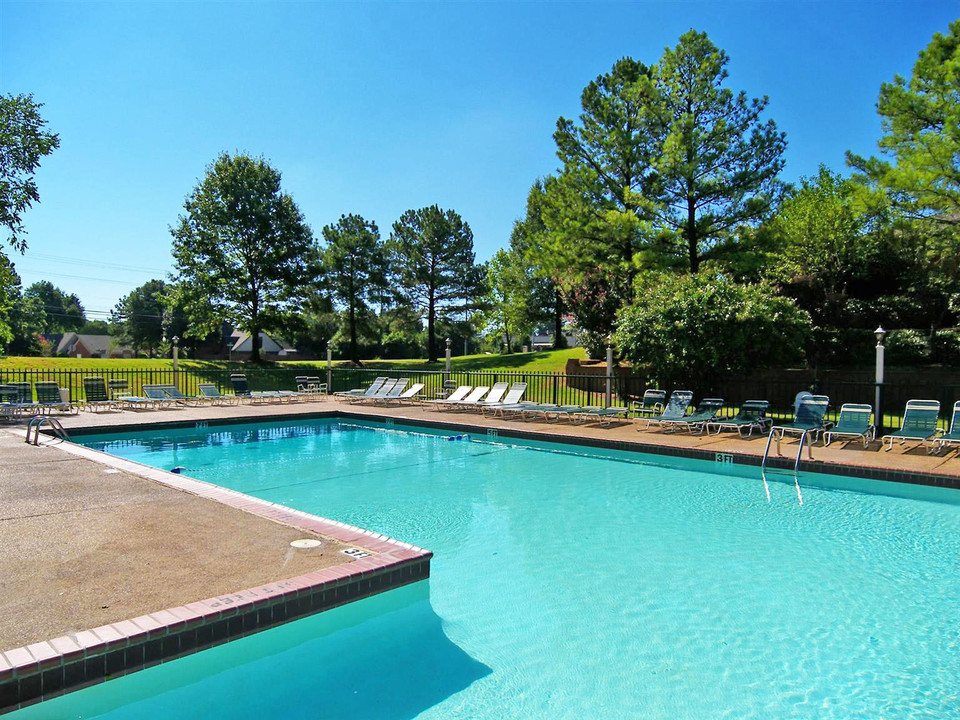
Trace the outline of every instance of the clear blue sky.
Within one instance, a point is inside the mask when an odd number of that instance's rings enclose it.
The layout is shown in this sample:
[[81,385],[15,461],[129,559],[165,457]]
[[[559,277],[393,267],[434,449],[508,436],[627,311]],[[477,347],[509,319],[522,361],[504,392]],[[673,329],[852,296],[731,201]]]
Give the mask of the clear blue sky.
[[771,98],[768,113],[788,135],[786,180],[815,173],[820,162],[843,171],[845,150],[872,154],[881,129],[874,107],[880,84],[898,74],[909,76],[918,52],[960,14],[960,3],[917,0],[879,2],[797,1],[579,3],[575,2],[317,3],[197,2],[53,3],[0,1],[0,92],[34,94],[62,147],[44,160],[37,177],[42,201],[25,215],[30,250],[15,261],[25,285],[42,278],[79,295],[89,311],[107,311],[133,287],[171,271],[169,229],[208,164],[224,150],[263,156],[282,172],[284,184],[317,234],[344,213],[358,213],[378,223],[383,237],[403,211],[435,203],[458,211],[473,229],[478,259],[485,260],[507,243],[513,221],[522,215],[530,182],[557,169],[552,135],[558,116],[576,117],[582,88],[624,55],[651,64],[689,28],[705,31],[731,58],[729,88]]

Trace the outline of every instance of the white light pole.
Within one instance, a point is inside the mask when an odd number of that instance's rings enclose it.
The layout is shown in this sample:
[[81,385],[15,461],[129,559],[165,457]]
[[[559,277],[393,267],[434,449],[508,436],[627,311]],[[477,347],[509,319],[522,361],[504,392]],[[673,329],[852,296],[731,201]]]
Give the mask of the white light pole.
[[445,341],[445,380],[449,379],[449,377],[451,370],[451,349],[452,341],[448,336]]
[[605,407],[610,408],[612,399],[611,385],[613,370],[613,359],[612,336],[608,335],[607,339],[606,354],[606,377]]
[[877,340],[876,349],[875,381],[876,385],[875,394],[875,425],[878,435],[882,433],[883,427],[882,386],[884,379],[884,339],[887,332],[882,326],[878,326],[874,333]]
[[174,373],[178,373],[178,355],[179,347],[178,349],[179,337],[175,335],[172,339],[172,353],[173,369]]

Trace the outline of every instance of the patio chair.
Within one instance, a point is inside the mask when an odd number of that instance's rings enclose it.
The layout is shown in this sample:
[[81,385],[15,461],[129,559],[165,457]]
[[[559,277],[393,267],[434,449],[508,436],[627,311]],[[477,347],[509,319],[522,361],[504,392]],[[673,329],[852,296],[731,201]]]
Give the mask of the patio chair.
[[482,404],[479,406],[485,417],[489,411],[494,417],[498,413],[503,416],[505,410],[511,410],[521,405],[521,400],[526,390],[527,386],[527,382],[515,382],[507,392],[501,403]]
[[697,406],[693,413],[673,420],[660,420],[661,426],[667,431],[672,431],[684,427],[692,434],[695,428],[699,428],[699,432],[703,433],[707,423],[716,419],[724,404],[724,400],[720,398],[703,398]]
[[239,373],[235,373],[230,376],[231,384],[237,397],[249,399],[253,403],[273,401],[281,401],[283,396],[280,392],[274,391],[251,391],[245,374]]
[[33,399],[33,389],[29,382],[10,382],[5,385],[9,389],[7,394],[10,399],[8,403],[9,408],[18,416],[24,413],[30,414],[38,411],[38,405]]
[[475,386],[462,400],[450,402],[438,401],[438,405],[456,410],[460,410],[466,408],[475,407],[479,402],[490,390],[490,386]]
[[886,443],[885,451],[889,452],[892,448],[895,438],[901,446],[908,440],[918,441],[922,447],[928,441],[932,444],[927,453],[933,453],[936,449],[935,441],[938,431],[937,427],[940,405],[939,401],[933,400],[909,400],[906,404],[903,418],[900,429],[884,436],[881,441],[882,444]]
[[217,386],[211,383],[202,383],[198,385],[198,389],[200,396],[207,400],[212,405],[222,406],[225,405],[238,405],[241,399],[234,395],[227,395],[221,394]]
[[209,402],[208,398],[202,395],[194,396],[188,396],[184,394],[174,385],[158,385],[167,398],[177,404],[184,405],[190,405],[197,406],[201,404],[205,404]]
[[110,410],[115,408],[116,404],[109,396],[104,378],[99,376],[91,376],[83,378],[82,382],[84,390],[84,403],[82,407],[84,410],[98,412],[102,409]]
[[367,388],[359,388],[343,391],[334,392],[334,398],[348,398],[362,396],[371,396],[376,393],[388,378],[385,376],[381,376],[375,378]]
[[820,433],[832,427],[832,423],[825,421],[824,417],[829,404],[829,397],[822,395],[814,395],[808,392],[800,392],[795,399],[795,412],[794,419],[789,422],[774,423],[771,427],[771,433],[775,434],[777,443],[777,454],[781,455],[781,441],[786,434],[796,434],[803,440],[808,435],[813,435],[812,441],[807,444],[808,456],[812,461],[812,445]]
[[875,427],[870,421],[873,410],[872,406],[868,404],[860,404],[846,403],[841,406],[839,418],[834,426],[823,433],[823,440],[824,446],[828,446],[835,437],[854,439],[859,438],[863,443],[865,450],[876,436]]
[[488,406],[500,403],[503,399],[506,392],[509,386],[508,382],[496,382],[489,390],[485,397],[474,401],[466,398],[456,405],[458,408],[468,410],[482,409],[483,406]]
[[321,381],[319,377],[313,376],[296,376],[295,380],[297,387],[297,394],[304,399],[318,399],[327,393],[327,383]]
[[579,410],[569,413],[570,419],[572,424],[580,424],[596,420],[601,427],[609,427],[616,419],[625,419],[629,418],[630,408],[624,407],[611,407],[587,406],[579,408]]
[[362,395],[345,397],[345,399],[352,404],[368,402],[372,402],[376,400],[385,398],[400,380],[392,378],[387,378],[379,387],[375,393],[365,393]]
[[433,405],[437,411],[443,406],[448,406],[464,399],[472,390],[472,386],[466,385],[458,387],[452,391],[448,397],[444,398],[436,398],[427,400],[422,403],[422,406]]
[[936,448],[935,452],[938,453],[945,447],[952,444],[960,444],[960,400],[954,403],[950,426],[948,432],[937,437],[934,441]]
[[404,378],[400,378],[395,381],[388,391],[381,395],[378,395],[366,401],[376,405],[382,403],[387,404],[392,401],[398,399],[403,393],[408,383],[408,379]]
[[631,412],[638,417],[653,417],[659,415],[663,410],[666,400],[666,391],[657,389],[646,389],[640,402],[634,401],[631,406]]
[[154,406],[158,408],[168,408],[180,404],[177,400],[171,398],[166,391],[164,386],[158,385],[143,385],[142,388],[143,393],[146,398],[153,402]]
[[62,400],[59,387],[57,383],[52,381],[40,381],[35,383],[36,395],[37,399],[36,404],[40,412],[57,410],[63,412],[70,412],[77,409],[70,403]]
[[765,414],[769,407],[769,402],[765,400],[748,400],[742,404],[737,414],[731,418],[717,418],[705,424],[708,433],[715,428],[718,435],[722,430],[731,429],[736,430],[741,438],[743,437],[743,430],[746,429],[750,437],[754,428],[762,431],[774,421],[770,418],[766,418]]
[[644,428],[638,428],[638,431],[649,428],[651,424],[655,423],[659,424],[672,422],[679,420],[685,416],[692,400],[693,395],[692,391],[680,390],[675,390],[671,394],[667,404],[663,411],[659,416],[646,418],[647,423]]
[[414,404],[413,403],[418,401],[418,397],[425,386],[424,383],[416,383],[409,388],[403,391],[403,393],[397,397],[387,398],[382,401],[385,404],[395,403],[399,405],[406,403]]
[[11,421],[17,418],[21,414],[22,410],[18,401],[18,389],[10,385],[0,385],[0,417]]

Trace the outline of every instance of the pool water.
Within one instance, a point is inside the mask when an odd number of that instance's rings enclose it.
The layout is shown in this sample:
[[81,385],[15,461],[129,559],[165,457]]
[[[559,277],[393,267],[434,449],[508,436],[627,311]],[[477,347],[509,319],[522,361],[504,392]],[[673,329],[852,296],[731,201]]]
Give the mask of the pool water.
[[388,535],[435,551],[431,579],[28,708],[14,717],[153,718],[220,716],[234,718],[794,718],[960,718],[960,509],[956,493],[940,492],[938,501],[847,490],[849,483],[801,476],[805,504],[799,505],[792,481],[772,483],[769,504],[757,469],[732,468],[719,475],[713,463],[679,460],[669,467],[656,458],[629,453],[474,438],[319,420],[82,438],[90,446],[160,468],[183,467],[186,475]]

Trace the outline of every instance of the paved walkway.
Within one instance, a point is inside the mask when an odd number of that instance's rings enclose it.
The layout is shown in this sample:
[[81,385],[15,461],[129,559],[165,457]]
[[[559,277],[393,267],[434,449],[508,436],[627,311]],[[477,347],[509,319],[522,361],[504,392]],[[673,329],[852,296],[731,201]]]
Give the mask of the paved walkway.
[[[628,422],[601,428],[595,424],[573,425],[566,423],[525,422],[517,419],[486,418],[477,413],[426,410],[419,406],[383,407],[336,402],[331,397],[312,402],[225,407],[193,407],[146,411],[122,411],[107,413],[87,413],[61,418],[65,427],[122,427],[163,422],[202,421],[252,417],[288,417],[321,412],[333,412],[470,426],[482,429],[512,429],[547,437],[582,438],[628,443],[634,445],[700,449],[706,451],[763,457],[766,435],[740,439],[734,432],[707,436],[693,435],[683,432],[667,433],[654,429],[638,431],[645,423]],[[897,445],[889,452],[882,450],[878,441],[865,450],[856,442],[834,442],[828,447],[816,446],[813,450],[813,459],[828,466],[837,465],[934,474],[960,479],[960,457],[956,449],[933,456],[915,444]],[[783,455],[792,459],[796,454],[796,439],[786,439],[783,445]]]
[[[0,651],[101,626],[196,601],[286,579],[351,561],[339,551],[348,545],[141,478],[67,453],[53,445],[35,447],[23,443],[23,433],[0,432],[0,549]],[[310,536],[324,541],[318,549],[294,550],[289,542]]]

